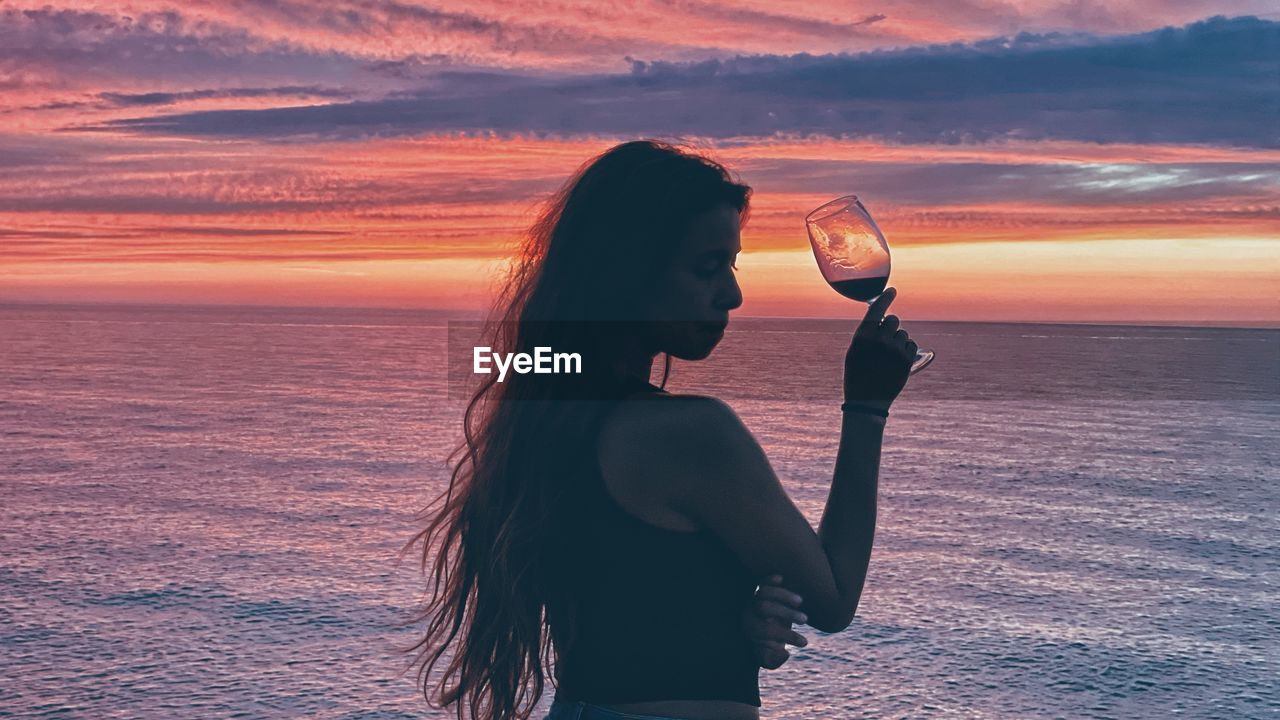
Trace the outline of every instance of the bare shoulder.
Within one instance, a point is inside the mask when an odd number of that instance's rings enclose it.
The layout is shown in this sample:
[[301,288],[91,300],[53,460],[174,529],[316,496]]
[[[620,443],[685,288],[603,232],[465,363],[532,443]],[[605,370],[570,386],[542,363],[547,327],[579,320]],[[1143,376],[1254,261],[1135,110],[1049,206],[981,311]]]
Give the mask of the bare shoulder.
[[724,402],[716,398],[699,395],[664,394],[644,396],[623,402],[606,418],[600,430],[600,454],[630,454],[642,448],[645,454],[651,454],[657,449],[674,450],[693,444],[702,444],[716,437],[745,432],[745,428],[735,412]]
[[600,430],[598,453],[601,468],[608,475],[626,482],[632,480],[650,485],[668,483],[687,487],[692,483],[716,482],[731,465],[740,462],[756,462],[763,456],[759,446],[733,409],[719,399],[697,395],[653,395],[621,403],[606,419]]
[[700,500],[722,495],[732,472],[726,472],[734,457],[750,453],[754,442],[732,409],[720,400],[706,396],[661,394],[641,396],[621,402],[604,420],[599,432],[597,459],[606,487],[617,502],[633,514],[653,524],[676,530],[695,530],[705,525],[694,516]]

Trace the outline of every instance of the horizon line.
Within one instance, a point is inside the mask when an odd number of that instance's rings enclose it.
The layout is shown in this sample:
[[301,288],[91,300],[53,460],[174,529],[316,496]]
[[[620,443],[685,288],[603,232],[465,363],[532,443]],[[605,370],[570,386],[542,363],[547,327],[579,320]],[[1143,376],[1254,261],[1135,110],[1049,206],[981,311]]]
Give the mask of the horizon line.
[[[490,311],[479,309],[418,307],[312,305],[270,305],[247,303],[118,302],[82,301],[77,302],[16,300],[0,298],[0,309],[16,307],[89,308],[156,308],[217,309],[319,311],[375,311],[409,313],[416,312],[468,314],[484,318]],[[1235,321],[1231,320],[1213,321],[1181,320],[1078,321],[1046,320],[949,320],[922,318],[912,318],[911,322],[967,324],[1046,325],[1197,328],[1280,330],[1280,321]],[[856,317],[769,315],[744,315],[733,319],[742,320],[814,320],[843,321],[856,320]]]

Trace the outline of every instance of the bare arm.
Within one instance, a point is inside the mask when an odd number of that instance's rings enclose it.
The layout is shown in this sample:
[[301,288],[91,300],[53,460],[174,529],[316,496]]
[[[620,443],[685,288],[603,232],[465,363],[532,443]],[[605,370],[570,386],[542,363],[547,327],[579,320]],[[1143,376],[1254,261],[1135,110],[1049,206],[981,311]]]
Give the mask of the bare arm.
[[[787,587],[803,597],[802,611],[811,627],[836,633],[852,622],[866,577],[874,534],[878,469],[884,420],[871,415],[847,413],[842,421],[841,439],[830,493],[818,533],[786,493],[757,442],[729,407],[711,398],[677,396],[630,404],[606,423],[601,436],[600,459],[603,472],[623,485],[658,493],[670,507],[717,535],[749,569],[761,576],[780,574],[787,578]],[[846,365],[846,395],[851,399],[887,407],[903,386],[915,348],[897,328],[896,318],[880,320],[893,295],[891,289],[872,307],[854,339]],[[858,376],[851,384],[849,372]]]
[[842,419],[841,437],[831,486],[818,533],[832,568],[841,598],[830,633],[847,627],[856,612],[864,586],[872,550],[877,512],[878,476],[885,419],[868,414],[846,413]]

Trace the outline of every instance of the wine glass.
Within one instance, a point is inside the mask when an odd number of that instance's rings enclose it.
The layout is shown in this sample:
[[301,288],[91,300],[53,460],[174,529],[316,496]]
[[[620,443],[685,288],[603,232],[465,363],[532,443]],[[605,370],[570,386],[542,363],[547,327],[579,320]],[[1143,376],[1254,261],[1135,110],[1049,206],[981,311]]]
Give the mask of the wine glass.
[[[888,283],[891,261],[888,243],[873,219],[855,194],[831,200],[805,216],[810,241],[820,270],[824,278],[835,291],[848,298],[871,304],[883,292]],[[918,349],[910,371],[911,375],[925,368],[934,360],[935,354],[931,351]]]

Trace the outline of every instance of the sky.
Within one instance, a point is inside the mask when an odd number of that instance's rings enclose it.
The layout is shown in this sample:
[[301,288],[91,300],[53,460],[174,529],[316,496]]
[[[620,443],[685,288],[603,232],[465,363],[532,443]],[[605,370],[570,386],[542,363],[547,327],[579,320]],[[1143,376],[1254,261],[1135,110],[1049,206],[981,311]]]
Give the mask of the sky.
[[618,142],[645,136],[685,142],[721,161],[755,190],[739,266],[746,315],[850,317],[863,311],[822,283],[802,222],[807,211],[838,195],[859,194],[891,242],[896,315],[906,319],[1083,322],[1168,322],[1280,325],[1280,13],[1271,1],[933,0],[760,1],[654,0],[607,4],[589,1],[157,0],[106,2],[0,1],[0,302],[133,302],[457,308],[484,308],[512,249],[544,200],[587,159]]

